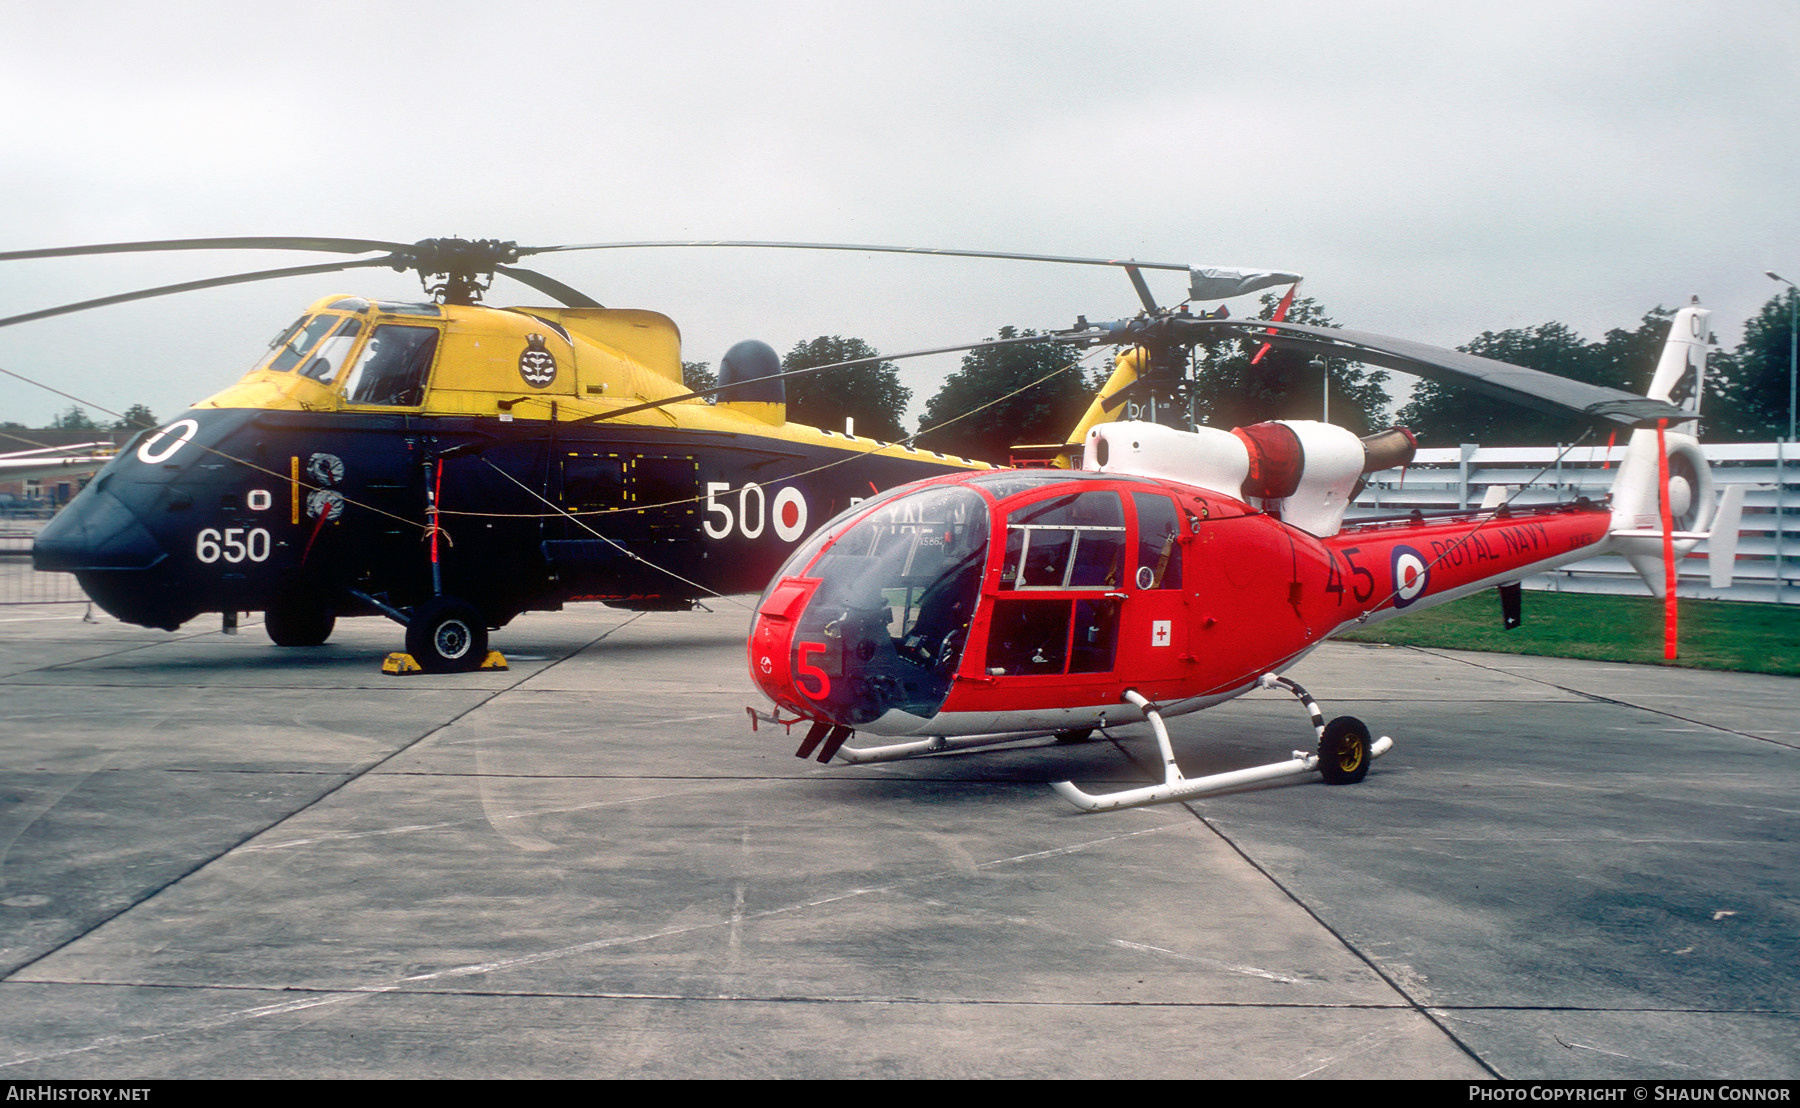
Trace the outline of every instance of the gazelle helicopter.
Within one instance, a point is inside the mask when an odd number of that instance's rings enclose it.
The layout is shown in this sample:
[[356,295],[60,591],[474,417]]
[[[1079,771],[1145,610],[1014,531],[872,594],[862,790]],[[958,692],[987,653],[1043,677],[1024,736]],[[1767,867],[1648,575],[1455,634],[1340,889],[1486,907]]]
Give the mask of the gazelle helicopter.
[[[778,358],[764,343],[739,343],[722,359],[717,390],[692,391],[683,386],[679,332],[671,319],[652,311],[607,308],[556,279],[512,264],[528,255],[595,249],[730,246],[934,254],[1124,266],[1142,293],[1141,268],[1189,270],[1185,265],[893,247],[782,243],[611,243],[534,247],[490,240],[430,239],[411,244],[362,239],[269,237],[166,240],[3,252],[0,261],[182,250],[289,249],[378,256],[214,277],[9,316],[0,326],[174,293],[283,277],[380,267],[417,272],[431,300],[415,303],[332,295],[314,302],[239,382],[131,441],[40,534],[33,549],[37,569],[73,572],[93,602],[121,620],[170,630],[203,612],[264,612],[267,634],[283,647],[323,643],[340,615],[382,614],[404,625],[408,655],[389,664],[435,672],[474,669],[488,660],[487,633],[522,613],[589,599],[633,609],[687,609],[701,596],[758,591],[814,525],[866,497],[919,477],[990,468],[984,463],[788,422]],[[491,308],[478,302],[498,273],[558,300],[558,307]],[[1194,288],[1210,297],[1266,287],[1291,276],[1194,270]],[[913,353],[938,353],[1042,338],[1021,338]]]
[[[776,710],[749,709],[751,719],[807,728],[796,756],[861,763],[918,756],[1053,734],[1072,741],[1104,728],[1148,720],[1160,749],[1162,783],[1093,796],[1066,780],[1053,787],[1084,812],[1171,801],[1316,769],[1331,784],[1355,783],[1393,743],[1348,715],[1328,722],[1304,688],[1280,672],[1336,633],[1498,587],[1507,627],[1519,624],[1521,577],[1609,551],[1625,555],[1656,594],[1672,605],[1675,560],[1709,536],[1714,586],[1729,585],[1742,489],[1734,486],[1716,503],[1712,475],[1695,438],[1704,373],[1707,311],[1693,305],[1678,311],[1645,397],[1403,340],[1271,321],[1199,317],[1148,305],[1137,319],[1060,333],[1061,339],[1130,345],[1094,406],[1145,393],[1174,426],[1139,420],[1090,425],[1071,447],[1079,468],[949,474],[893,489],[836,517],[791,556],[760,599],[748,642],[749,673]],[[1479,510],[1343,521],[1361,479],[1412,459],[1414,438],[1399,427],[1365,437],[1323,422],[1284,420],[1231,430],[1180,427],[1181,405],[1170,402],[1193,343],[1225,331],[1304,351],[1459,381],[1485,395],[1631,428],[1629,443],[1608,500],[1519,509],[1490,498]],[[1260,687],[1288,691],[1309,710],[1317,747],[1280,762],[1188,780],[1179,770],[1163,717],[1210,707]],[[846,746],[857,732],[893,740],[883,745]]]

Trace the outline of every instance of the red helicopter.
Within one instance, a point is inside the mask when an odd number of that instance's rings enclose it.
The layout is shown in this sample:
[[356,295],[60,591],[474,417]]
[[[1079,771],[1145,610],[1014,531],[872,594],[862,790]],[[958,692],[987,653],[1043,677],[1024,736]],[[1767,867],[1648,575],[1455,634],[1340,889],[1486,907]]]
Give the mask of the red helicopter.
[[[1060,339],[1129,344],[1090,415],[1111,411],[1133,394],[1147,413],[1170,413],[1191,345],[1233,327],[1261,341],[1462,382],[1489,396],[1584,414],[1633,430],[1609,498],[1522,509],[1491,500],[1475,511],[1343,521],[1366,476],[1409,462],[1416,444],[1401,427],[1362,437],[1324,422],[1282,420],[1228,431],[1139,420],[1084,424],[1064,455],[1079,467],[956,473],[900,486],[852,507],[816,532],[784,565],[760,599],[747,646],[752,679],[777,707],[751,719],[809,726],[797,755],[869,763],[1052,734],[1074,742],[1097,730],[1148,720],[1161,750],[1163,783],[1095,796],[1063,781],[1056,791],[1087,812],[1175,800],[1316,769],[1329,784],[1356,783],[1393,743],[1348,715],[1328,722],[1304,688],[1280,673],[1336,633],[1498,587],[1508,628],[1519,623],[1521,577],[1609,551],[1627,556],[1657,595],[1672,594],[1674,562],[1710,533],[1715,584],[1728,584],[1741,496],[1715,501],[1713,477],[1694,437],[1704,376],[1707,311],[1692,305],[1677,314],[1647,395],[1589,385],[1454,351],[1342,330],[1148,310],[1136,319],[1060,333]],[[1178,768],[1162,717],[1208,708],[1259,687],[1287,690],[1309,710],[1318,748],[1277,763],[1188,780]],[[846,746],[855,732],[904,740],[876,746]]]

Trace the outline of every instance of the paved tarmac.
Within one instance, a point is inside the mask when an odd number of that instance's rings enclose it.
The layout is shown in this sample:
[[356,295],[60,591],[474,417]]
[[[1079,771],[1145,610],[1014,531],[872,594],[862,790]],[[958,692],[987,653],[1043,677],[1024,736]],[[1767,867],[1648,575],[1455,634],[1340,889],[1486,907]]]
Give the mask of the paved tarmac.
[[[1141,725],[1074,748],[1049,744],[859,768],[794,759],[799,736],[748,728],[741,605],[710,613],[634,615],[594,606],[523,618],[494,637],[514,665],[507,673],[389,678],[376,667],[399,633],[383,620],[347,620],[326,648],[278,650],[252,621],[233,637],[199,622],[176,634],[81,620],[79,607],[0,607],[0,1079],[204,1077],[1481,1077],[1800,1078],[1800,680],[1453,652],[1329,644],[1293,671],[1332,714],[1353,713],[1398,742],[1362,785],[1333,788],[1303,777],[1185,804],[1083,816],[1046,788],[1067,777],[1092,790],[1151,781],[1155,744]],[[1172,723],[1177,753],[1189,775],[1277,760],[1307,738],[1302,710],[1266,692]]]

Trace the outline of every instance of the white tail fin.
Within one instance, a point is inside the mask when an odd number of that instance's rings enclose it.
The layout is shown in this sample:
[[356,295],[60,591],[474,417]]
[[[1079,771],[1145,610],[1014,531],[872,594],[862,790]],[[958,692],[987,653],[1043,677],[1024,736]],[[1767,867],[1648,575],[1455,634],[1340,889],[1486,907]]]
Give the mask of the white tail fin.
[[[1710,312],[1699,307],[1697,301],[1678,311],[1674,317],[1654,375],[1646,396],[1651,399],[1671,401],[1673,392],[1685,377],[1692,376],[1692,389],[1682,406],[1698,417],[1705,380],[1706,348],[1710,340],[1708,320]],[[1691,421],[1679,429],[1691,434],[1698,430]]]

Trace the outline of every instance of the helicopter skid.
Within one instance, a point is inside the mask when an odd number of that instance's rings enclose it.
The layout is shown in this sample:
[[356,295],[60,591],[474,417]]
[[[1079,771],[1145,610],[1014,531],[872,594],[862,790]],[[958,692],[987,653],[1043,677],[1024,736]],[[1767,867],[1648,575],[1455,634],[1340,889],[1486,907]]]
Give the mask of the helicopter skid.
[[990,746],[1042,737],[1055,732],[1015,733],[999,735],[980,735],[953,737],[935,736],[922,740],[863,748],[841,747],[835,755],[839,760],[853,764],[864,764],[899,760],[946,752]]
[[[1055,783],[1052,788],[1077,808],[1089,812],[1107,811],[1150,804],[1179,801],[1262,781],[1314,772],[1318,766],[1318,755],[1297,751],[1290,760],[1190,779],[1182,777],[1178,772],[1163,784],[1103,794],[1089,794],[1067,781]],[[1383,736],[1370,745],[1370,757],[1378,757],[1392,749],[1393,741],[1389,736]]]
[[[1168,732],[1157,707],[1134,690],[1127,690],[1122,697],[1142,709],[1152,726],[1164,761],[1165,779],[1162,784],[1102,794],[1089,794],[1068,781],[1053,783],[1053,790],[1084,812],[1107,811],[1142,805],[1180,801],[1252,783],[1317,771],[1320,755],[1297,751],[1286,761],[1190,779],[1184,777],[1177,766]],[[1306,691],[1287,679],[1269,673],[1259,683],[1268,688],[1285,687],[1300,699],[1313,717],[1316,729],[1323,730],[1322,716]],[[1373,760],[1393,748],[1392,738],[1383,735],[1368,746],[1368,756]]]

